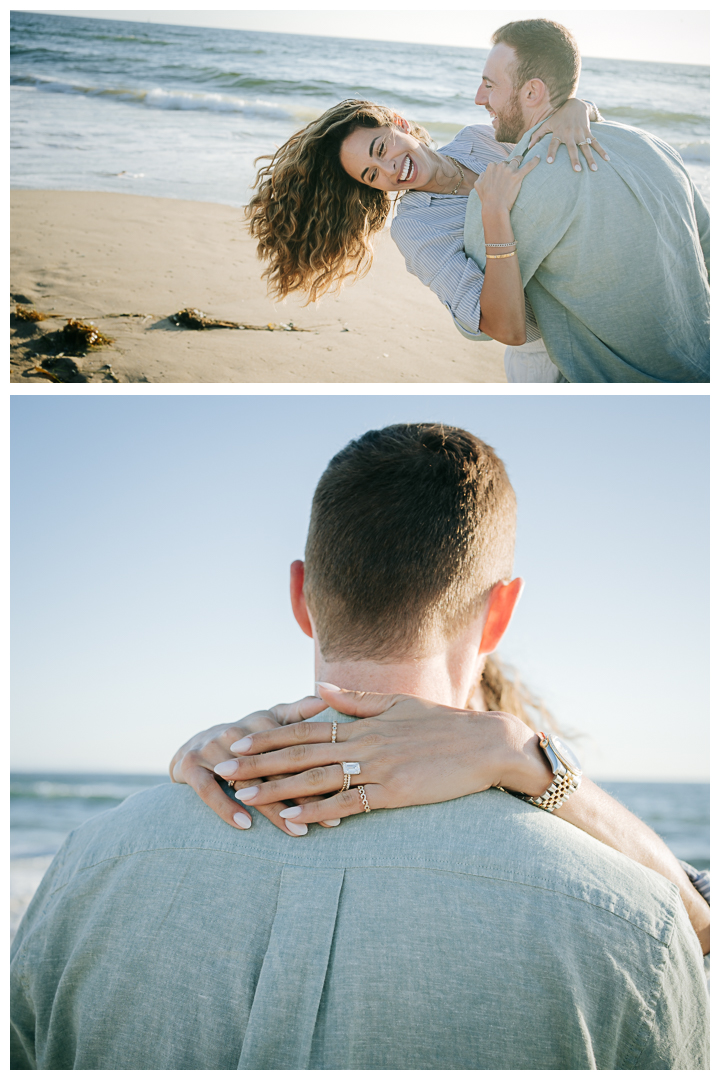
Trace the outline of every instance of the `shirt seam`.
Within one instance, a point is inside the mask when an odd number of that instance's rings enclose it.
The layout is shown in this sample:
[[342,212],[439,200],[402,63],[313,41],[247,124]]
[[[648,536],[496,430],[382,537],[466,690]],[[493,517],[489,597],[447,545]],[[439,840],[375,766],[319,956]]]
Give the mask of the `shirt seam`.
[[[314,864],[290,863],[266,856],[221,848],[191,845],[180,847],[154,847],[106,857],[77,868],[76,873],[92,869],[105,863],[158,851],[204,851],[221,852],[246,859],[251,859],[273,864],[282,869],[286,866],[314,870],[321,869],[338,869],[342,870],[355,869],[377,870],[394,869],[417,870],[435,870],[440,873],[494,881],[535,889],[582,903],[596,910],[601,911],[630,925],[654,940],[665,949],[669,947],[656,934],[621,914],[607,907],[567,892],[562,892],[546,886],[541,878],[538,882],[530,882],[514,878],[506,878],[488,873],[474,873],[469,870],[444,868],[440,866],[422,866],[399,863],[386,863],[378,865],[369,865],[361,863],[357,865],[318,866]],[[70,880],[50,890],[49,897],[66,888]],[[674,928],[675,922],[674,912],[668,912],[668,918]],[[444,861],[438,858],[437,863]]]

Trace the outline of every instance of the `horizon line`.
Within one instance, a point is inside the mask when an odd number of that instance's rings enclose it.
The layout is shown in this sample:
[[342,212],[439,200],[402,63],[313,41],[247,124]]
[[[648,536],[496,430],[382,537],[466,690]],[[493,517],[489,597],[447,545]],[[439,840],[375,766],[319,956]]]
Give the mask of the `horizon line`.
[[[99,776],[136,777],[162,777],[171,782],[168,772],[158,772],[150,770],[118,771],[97,769],[93,770],[82,769],[61,771],[50,769],[46,770],[40,769],[31,770],[11,767],[9,775],[24,776],[53,776],[59,778],[73,776],[82,776],[95,777]],[[628,777],[608,776],[595,774],[592,778],[595,782],[603,783],[687,783],[710,784],[710,778],[653,776],[645,777],[632,776]]]
[[[206,26],[198,24],[165,22],[152,20],[116,18],[112,19],[104,15],[87,14],[79,15],[68,15],[40,9],[11,9],[9,14],[33,14],[54,15],[59,18],[80,18],[95,19],[99,21],[130,22],[148,26],[168,26],[186,29],[197,29],[226,30],[252,34],[262,34],[270,36],[292,36],[318,38],[331,40],[377,42],[392,44],[414,45],[462,50],[473,49],[488,52],[492,46],[476,46],[447,44],[436,46],[429,42],[405,41],[395,38],[366,37],[331,34],[312,34],[289,30],[281,32],[226,26]],[[594,59],[632,63],[661,64],[674,67],[682,66],[704,68],[710,71],[711,63],[697,64],[664,60],[637,59],[622,57],[597,56],[583,53],[581,59]]]

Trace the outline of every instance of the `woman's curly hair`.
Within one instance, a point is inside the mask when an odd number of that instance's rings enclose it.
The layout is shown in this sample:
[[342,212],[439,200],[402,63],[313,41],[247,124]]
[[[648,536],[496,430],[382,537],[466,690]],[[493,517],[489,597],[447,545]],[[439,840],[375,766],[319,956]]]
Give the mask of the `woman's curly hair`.
[[[254,187],[258,189],[246,208],[251,234],[258,242],[258,256],[270,264],[263,274],[271,294],[281,299],[298,290],[308,294],[308,302],[314,301],[331,289],[339,290],[348,277],[357,280],[369,271],[373,259],[372,236],[383,228],[392,204],[389,195],[351,178],[340,165],[340,146],[358,127],[373,129],[398,123],[398,117],[391,109],[362,100],[348,99],[336,105],[294,135],[272,155],[264,155],[269,162],[259,169]],[[408,132],[424,145],[431,145],[430,135],[423,128],[410,123]]]

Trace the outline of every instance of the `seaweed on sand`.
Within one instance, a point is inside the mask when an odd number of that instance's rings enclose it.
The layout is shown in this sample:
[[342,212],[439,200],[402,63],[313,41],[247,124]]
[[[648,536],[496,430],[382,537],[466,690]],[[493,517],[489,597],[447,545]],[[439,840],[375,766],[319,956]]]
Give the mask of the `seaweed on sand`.
[[38,311],[31,307],[27,307],[17,304],[14,313],[16,318],[28,322],[37,322],[46,320],[48,317],[45,313]]
[[77,319],[69,319],[59,334],[62,339],[63,351],[76,355],[83,355],[89,348],[97,348],[108,345],[113,344],[114,340],[100,331],[94,324]]
[[216,328],[226,328],[244,330],[311,332],[295,326],[291,320],[285,324],[268,323],[264,324],[245,324],[224,320],[214,319],[198,309],[186,308],[170,316],[170,320],[177,326],[182,326],[189,329],[200,330]]
[[56,355],[61,353],[72,356],[85,356],[89,350],[113,344],[114,340],[101,332],[93,323],[71,318],[62,329],[45,335],[38,343],[38,347],[48,348]]

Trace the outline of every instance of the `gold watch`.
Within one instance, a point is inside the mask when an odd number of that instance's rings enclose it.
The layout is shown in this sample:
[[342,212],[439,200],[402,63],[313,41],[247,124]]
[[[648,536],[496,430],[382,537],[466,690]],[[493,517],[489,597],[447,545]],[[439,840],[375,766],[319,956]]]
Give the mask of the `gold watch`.
[[558,807],[581,785],[582,770],[578,759],[569,747],[558,737],[539,732],[540,746],[548,759],[553,772],[552,782],[544,793],[537,797],[522,795],[523,799],[544,810],[551,812]]

